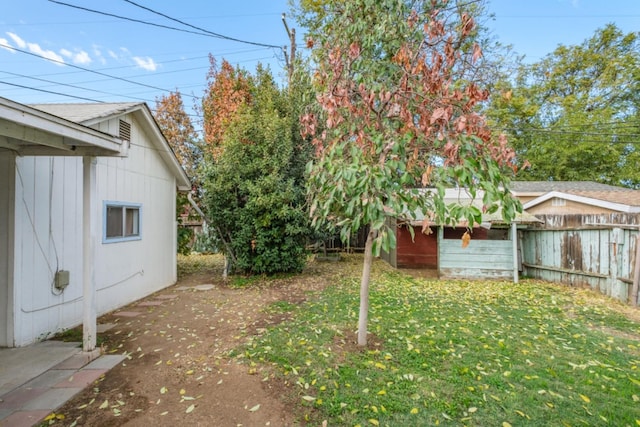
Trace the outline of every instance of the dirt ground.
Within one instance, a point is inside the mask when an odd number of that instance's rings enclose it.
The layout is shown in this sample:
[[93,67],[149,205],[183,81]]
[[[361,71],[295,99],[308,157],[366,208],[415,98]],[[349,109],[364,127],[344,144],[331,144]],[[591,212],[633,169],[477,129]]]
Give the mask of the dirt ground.
[[308,298],[310,292],[319,291],[331,281],[330,263],[311,263],[302,275],[289,278],[270,280],[267,284],[257,281],[248,287],[232,288],[220,278],[220,271],[214,269],[185,276],[175,285],[99,319],[99,324],[113,324],[112,328],[99,335],[105,353],[129,354],[128,358],[57,411],[65,419],[56,421],[54,425],[77,426],[293,426],[304,424],[294,404],[287,400],[292,391],[264,367],[249,366],[228,355],[229,351],[241,345],[248,337],[284,320],[282,314],[269,314],[268,305],[281,301],[298,304]]

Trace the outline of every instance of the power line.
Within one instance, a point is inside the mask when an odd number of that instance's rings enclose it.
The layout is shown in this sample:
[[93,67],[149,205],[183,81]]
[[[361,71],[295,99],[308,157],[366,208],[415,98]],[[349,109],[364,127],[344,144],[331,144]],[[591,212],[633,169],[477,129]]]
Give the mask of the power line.
[[130,0],[122,0],[130,4],[158,15],[170,20],[181,24],[213,36],[232,41],[253,45],[274,48],[280,49],[280,46],[271,45],[257,42],[247,41],[227,36],[204,29],[185,22],[162,13],[150,8],[141,5]]
[[[12,50],[18,52],[33,56],[52,62],[95,74],[132,84],[145,87],[152,89],[157,90],[164,92],[170,92],[172,91],[155,86],[149,85],[142,83],[111,75],[104,73],[98,71],[92,70],[62,61],[50,58],[27,51],[2,43],[0,43],[0,47]],[[198,98],[194,96],[190,96],[193,98]]]
[[[120,19],[143,24],[171,30],[204,36],[218,38],[258,46],[281,49],[279,46],[249,41],[238,39],[198,28],[199,31],[193,31],[151,22],[114,14],[67,3],[56,0],[48,0],[49,2],[81,10],[106,16],[114,17]],[[183,25],[194,27],[189,24],[183,23]],[[160,13],[148,9],[154,13]],[[176,20],[172,18],[166,17],[169,19]],[[135,5],[141,7],[143,6]]]
[[31,87],[8,82],[0,81],[0,84],[3,84],[20,88],[37,91],[57,95],[64,96],[77,99],[82,100],[98,103],[103,103],[103,101],[72,95],[67,94],[48,90],[35,88]]
[[[68,84],[40,78],[36,77],[33,77],[21,74],[0,70],[0,72],[17,77],[25,78],[52,84],[58,86],[62,86],[93,92],[114,96],[119,96],[131,99],[140,100],[147,102],[154,102],[143,98],[130,96],[107,92],[96,89],[92,89],[72,84]],[[34,90],[38,90],[41,88],[31,88]]]

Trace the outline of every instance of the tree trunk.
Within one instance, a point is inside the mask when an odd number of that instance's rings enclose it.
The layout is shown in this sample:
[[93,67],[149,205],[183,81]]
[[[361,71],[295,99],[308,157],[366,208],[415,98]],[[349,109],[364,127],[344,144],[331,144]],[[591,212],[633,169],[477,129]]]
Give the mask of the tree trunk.
[[360,304],[358,328],[358,334],[357,345],[364,348],[367,344],[367,327],[369,303],[369,289],[370,275],[373,259],[373,253],[372,249],[374,240],[376,236],[376,231],[371,227],[367,236],[365,247],[363,268],[361,280],[360,295]]

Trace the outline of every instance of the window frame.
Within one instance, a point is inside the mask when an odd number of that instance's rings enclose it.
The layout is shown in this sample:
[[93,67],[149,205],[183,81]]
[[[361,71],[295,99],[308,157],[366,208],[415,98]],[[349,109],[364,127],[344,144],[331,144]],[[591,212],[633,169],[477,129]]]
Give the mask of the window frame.
[[[136,203],[116,201],[103,201],[102,236],[102,244],[141,240],[142,238],[142,203]],[[122,235],[114,237],[107,237],[108,211],[109,208],[122,208]],[[126,213],[127,209],[133,209],[138,211],[137,220],[137,234],[128,236],[125,236],[126,224]]]

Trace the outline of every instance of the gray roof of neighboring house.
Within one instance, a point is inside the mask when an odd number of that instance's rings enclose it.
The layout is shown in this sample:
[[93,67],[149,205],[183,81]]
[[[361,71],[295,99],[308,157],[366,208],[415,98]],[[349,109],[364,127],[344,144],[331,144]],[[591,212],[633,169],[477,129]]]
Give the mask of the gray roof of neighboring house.
[[567,193],[579,196],[595,199],[616,203],[632,206],[640,206],[640,191],[625,189],[626,191],[567,191]]
[[30,104],[31,107],[68,120],[78,123],[85,123],[96,119],[108,117],[119,114],[125,113],[130,110],[134,109],[143,104],[139,102],[127,102],[125,103],[76,103]]
[[594,182],[592,181],[512,181],[509,187],[512,192],[535,192],[544,193],[552,191],[560,191],[564,192],[577,191],[634,191],[627,188]]

